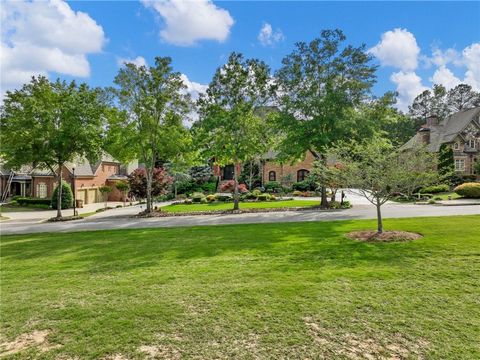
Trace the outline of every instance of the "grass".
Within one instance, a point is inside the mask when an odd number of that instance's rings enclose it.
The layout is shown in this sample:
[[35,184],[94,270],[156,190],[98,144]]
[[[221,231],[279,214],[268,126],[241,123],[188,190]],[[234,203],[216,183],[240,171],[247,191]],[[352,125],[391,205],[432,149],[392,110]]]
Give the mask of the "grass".
[[87,359],[110,359],[115,355],[130,359],[145,359],[147,350],[163,359],[193,358],[272,359],[337,359],[360,358],[367,353],[374,358],[479,359],[480,355],[478,336],[480,329],[479,283],[480,273],[480,216],[451,217],[384,220],[386,228],[423,233],[424,239],[406,243],[364,243],[346,239],[344,235],[348,231],[374,228],[375,222],[370,220],[123,230],[13,236],[1,236],[2,273],[1,332],[4,341],[12,341],[20,335],[37,330],[48,330],[49,351],[41,352],[35,346],[15,355],[17,359],[37,358],[44,359],[76,358]]
[[99,212],[94,211],[93,212],[79,213],[78,212],[78,216],[82,217],[83,218],[91,216],[96,214]]
[[[285,201],[273,201],[251,202],[244,202],[240,203],[240,209],[254,209],[280,208],[291,207],[310,207],[319,205],[319,200],[287,200]],[[225,202],[216,202],[218,203],[196,204],[188,204],[170,205],[160,208],[163,210],[169,212],[185,212],[202,211],[225,210],[229,210],[233,209],[233,203],[231,202],[223,203]]]
[[1,212],[17,212],[36,211],[40,211],[51,210],[51,209],[44,207],[27,206],[9,205],[4,205],[2,206],[1,207]]
[[459,199],[463,197],[454,192],[449,192],[447,193],[433,194],[433,199],[437,198],[441,198],[441,200],[448,200],[449,195],[453,201],[454,198],[455,199]]

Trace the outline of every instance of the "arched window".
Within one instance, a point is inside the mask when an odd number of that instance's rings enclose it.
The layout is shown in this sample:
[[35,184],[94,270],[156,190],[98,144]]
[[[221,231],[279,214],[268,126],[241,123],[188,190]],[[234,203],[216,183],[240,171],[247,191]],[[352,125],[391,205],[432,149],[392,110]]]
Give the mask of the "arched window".
[[270,171],[269,174],[269,181],[276,181],[276,172],[274,171]]
[[309,171],[305,169],[302,169],[297,171],[297,182],[303,181],[308,177],[309,173]]
[[47,196],[47,186],[44,182],[37,184],[36,195],[39,198],[46,198]]

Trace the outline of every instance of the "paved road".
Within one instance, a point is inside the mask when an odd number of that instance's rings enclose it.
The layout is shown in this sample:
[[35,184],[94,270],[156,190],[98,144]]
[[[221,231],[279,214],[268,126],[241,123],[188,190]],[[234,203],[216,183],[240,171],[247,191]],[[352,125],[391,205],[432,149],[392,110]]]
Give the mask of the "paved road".
[[[338,210],[320,211],[316,210],[242,214],[230,215],[187,216],[141,219],[128,217],[127,212],[140,210],[135,206],[128,209],[116,209],[101,215],[100,214],[81,220],[57,223],[13,223],[8,221],[0,223],[2,235],[47,232],[62,232],[116,229],[147,228],[158,227],[193,226],[229,224],[264,223],[273,223],[315,221],[347,220],[360,219],[372,219],[376,218],[375,208],[370,205],[357,205],[347,210]],[[383,218],[395,218],[433,216],[468,215],[480,214],[480,206],[449,206],[427,205],[393,204],[384,204],[383,209]]]

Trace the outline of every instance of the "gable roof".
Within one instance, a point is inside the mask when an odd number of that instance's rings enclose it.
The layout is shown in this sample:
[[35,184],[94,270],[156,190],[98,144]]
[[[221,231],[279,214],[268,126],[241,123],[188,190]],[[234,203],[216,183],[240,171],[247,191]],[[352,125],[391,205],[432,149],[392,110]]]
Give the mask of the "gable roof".
[[480,126],[477,121],[480,114],[480,107],[474,108],[455,113],[449,116],[438,125],[425,126],[414,136],[399,149],[404,150],[410,149],[415,146],[422,144],[421,133],[423,131],[429,131],[430,135],[430,141],[426,148],[430,151],[435,152],[439,151],[440,147],[443,143],[449,143],[455,140],[459,136],[463,137],[461,133],[470,123],[475,123],[480,129]]

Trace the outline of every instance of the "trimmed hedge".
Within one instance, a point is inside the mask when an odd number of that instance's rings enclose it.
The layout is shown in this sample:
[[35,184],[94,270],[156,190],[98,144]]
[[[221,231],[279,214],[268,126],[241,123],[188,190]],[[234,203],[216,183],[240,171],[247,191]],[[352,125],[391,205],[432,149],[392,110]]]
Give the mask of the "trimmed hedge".
[[480,198],[480,183],[476,183],[470,182],[472,183],[465,183],[458,186],[454,189],[454,192],[461,196],[468,198]]
[[425,193],[433,194],[445,192],[448,192],[450,189],[449,185],[445,184],[441,184],[439,185],[435,185],[422,188],[419,192],[422,194]]
[[22,206],[35,205],[45,205],[50,206],[51,202],[51,199],[47,199],[29,198],[20,197],[16,199],[17,204]]

